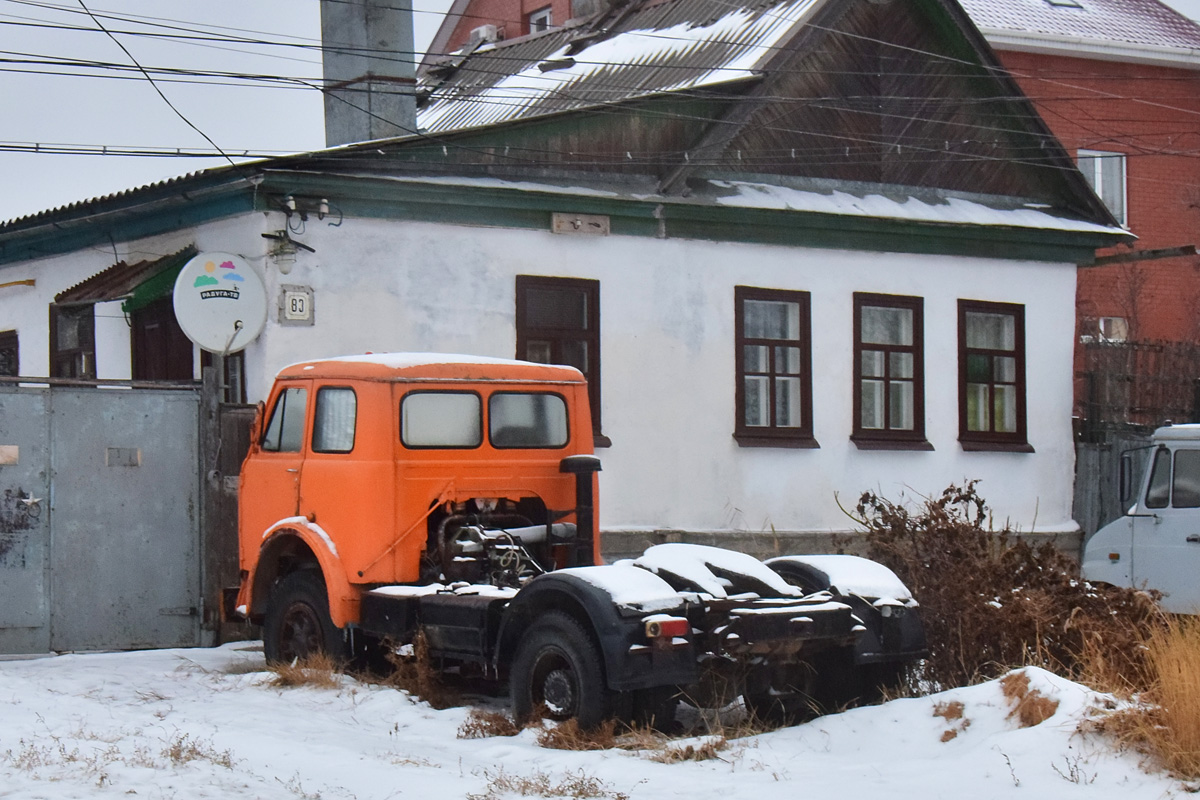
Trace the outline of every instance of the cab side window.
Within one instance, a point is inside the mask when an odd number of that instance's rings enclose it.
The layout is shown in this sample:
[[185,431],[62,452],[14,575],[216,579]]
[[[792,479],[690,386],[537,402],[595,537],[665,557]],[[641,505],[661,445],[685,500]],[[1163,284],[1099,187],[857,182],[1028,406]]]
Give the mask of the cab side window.
[[401,441],[407,448],[476,448],[482,443],[482,408],[480,395],[470,392],[432,392],[413,392],[404,396],[401,405]]
[[322,387],[317,391],[312,442],[312,451],[322,453],[349,453],[354,449],[356,425],[356,395],[352,388],[345,387]]
[[1171,462],[1171,452],[1163,447],[1155,451],[1152,467],[1151,476],[1145,499],[1145,507],[1150,508],[1164,508],[1168,505],[1171,482],[1170,470]]
[[565,401],[560,395],[545,393],[530,393],[496,392],[489,399],[489,435],[492,445],[497,448],[560,448],[568,443],[568,421]]
[[1200,507],[1200,450],[1178,450],[1175,454],[1174,474],[1172,484],[1172,506],[1178,508],[1195,508]]
[[285,389],[278,397],[272,412],[261,446],[262,450],[273,452],[298,452],[302,449],[304,427],[306,416],[307,392],[305,388],[294,387]]

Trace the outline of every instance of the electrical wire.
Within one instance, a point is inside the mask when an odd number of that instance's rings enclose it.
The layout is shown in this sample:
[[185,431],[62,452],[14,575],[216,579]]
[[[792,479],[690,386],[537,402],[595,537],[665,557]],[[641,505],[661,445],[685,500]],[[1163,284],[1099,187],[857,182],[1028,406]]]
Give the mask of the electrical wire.
[[[202,130],[188,119],[170,100],[162,91],[148,72],[142,68],[140,64],[119,39],[107,30],[101,21],[95,17],[87,7],[84,0],[76,0],[79,4],[102,30],[111,38],[141,72],[157,93],[167,105],[179,118],[200,135],[215,149],[222,152],[220,147]],[[236,163],[226,155],[226,159],[230,165],[236,167]]]
[[[227,74],[222,77],[229,78],[235,78],[239,80],[243,79],[264,80],[266,76],[258,75],[253,76],[245,74],[235,75],[231,74]],[[34,3],[27,0],[10,0],[16,2],[21,2],[27,5],[32,5],[44,7],[55,7],[51,4],[43,3]],[[940,122],[939,120],[924,118],[915,118],[910,121],[918,122],[925,122],[936,123]],[[618,87],[610,90],[620,96],[623,94],[627,94],[628,92]],[[280,76],[271,76],[271,80],[281,80],[279,81],[290,80]],[[455,143],[451,142],[447,143],[443,142],[443,146],[452,146],[457,148],[461,146]],[[556,155],[551,151],[545,150],[547,151],[540,151],[544,154],[549,155]],[[790,132],[812,134],[812,132],[809,132],[794,130]],[[878,146],[881,142],[869,142],[873,146]],[[289,79],[298,81],[302,82],[306,79]],[[1028,132],[1020,131],[1019,132],[1025,135],[1029,135],[1026,133]],[[788,98],[789,101],[795,101],[795,98]],[[710,118],[705,121],[715,121]],[[882,41],[882,44],[889,44],[887,43]],[[969,62],[963,62],[961,63],[969,64]],[[145,77],[150,78],[147,73]],[[935,54],[925,54],[928,55],[937,55]],[[975,67],[978,65],[969,65]],[[507,73],[499,73],[502,74],[509,74]],[[788,129],[781,129],[786,131]],[[186,71],[179,71],[182,72],[188,72]],[[131,35],[137,35],[136,33]],[[811,102],[810,100],[805,102]],[[496,102],[494,101],[488,101],[491,102]],[[857,143],[862,143],[860,142],[854,142]]]

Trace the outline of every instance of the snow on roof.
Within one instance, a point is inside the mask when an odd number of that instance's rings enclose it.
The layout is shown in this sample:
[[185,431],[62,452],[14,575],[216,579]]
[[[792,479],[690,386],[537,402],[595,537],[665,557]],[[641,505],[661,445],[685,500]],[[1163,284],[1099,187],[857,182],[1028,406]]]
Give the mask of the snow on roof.
[[998,208],[979,201],[947,196],[934,204],[918,198],[865,193],[861,194],[835,190],[823,192],[741,181],[711,181],[713,186],[734,189],[734,194],[716,199],[720,205],[761,208],[773,208],[833,214],[938,223],[947,223],[1100,233],[1123,233],[1122,229],[1090,222],[1066,219],[1049,213],[1041,205],[1029,204],[1014,208]]
[[528,366],[529,362],[512,359],[462,354],[454,354],[423,352],[395,352],[391,353],[371,353],[334,357],[303,362],[297,365],[313,365],[332,362],[343,362],[365,364],[375,364],[392,369],[416,368],[435,365],[460,364],[482,364],[502,366]]
[[1137,51],[1159,51],[1165,56],[1175,50],[1175,57],[1193,62],[1195,67],[1200,67],[1200,26],[1156,0],[1075,0],[1075,4],[1052,4],[1046,0],[962,0],[962,6],[993,45],[1001,49],[1008,45],[1040,41],[1044,49],[1075,50],[1082,57],[1102,57],[1106,49],[1110,57],[1124,55],[1129,60],[1148,60],[1136,57]]
[[[770,58],[784,39],[819,4],[817,0],[788,0],[757,6],[724,5],[724,12],[703,22],[672,17],[673,9],[656,6],[636,11],[625,30],[582,47],[563,31],[555,31],[550,38],[494,48],[490,53],[477,52],[463,73],[434,89],[427,106],[418,112],[419,129],[430,132],[486,125],[554,111],[562,111],[658,93],[690,89],[748,78]],[[536,49],[548,42],[559,44],[551,53]],[[528,61],[523,68],[512,66],[523,58]],[[681,14],[693,10],[680,2]]]
[[[488,188],[580,196],[624,197],[678,205],[716,205],[769,210],[783,210],[920,222],[1127,235],[1123,229],[1057,216],[1048,212],[1043,205],[1030,203],[1014,207],[1009,198],[974,198],[943,196],[935,201],[904,194],[896,187],[886,195],[863,188],[849,191],[830,188],[804,189],[750,181],[709,180],[706,187],[697,185],[688,198],[660,196],[649,183],[641,190],[615,186],[610,190],[581,187],[552,182],[512,181],[490,176],[388,176],[382,179],[396,182],[433,183],[470,188]],[[669,206],[662,213],[669,218]]]
[[[419,352],[396,352],[392,353],[370,353],[308,360],[290,364],[278,372],[280,376],[298,377],[306,374],[325,376],[339,372],[338,368],[347,365],[356,365],[376,368],[377,376],[395,373],[409,373],[413,377],[445,378],[450,377],[468,377],[481,380],[501,378],[582,382],[584,378],[577,368],[564,365],[550,365],[512,359],[473,355]],[[451,375],[446,367],[481,367],[469,376],[458,374]]]

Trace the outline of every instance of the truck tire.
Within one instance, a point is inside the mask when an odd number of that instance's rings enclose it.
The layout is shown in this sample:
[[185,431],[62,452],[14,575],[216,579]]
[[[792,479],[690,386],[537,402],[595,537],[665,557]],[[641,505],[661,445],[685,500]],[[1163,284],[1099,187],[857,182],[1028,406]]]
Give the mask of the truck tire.
[[288,663],[319,654],[330,655],[339,666],[345,659],[346,651],[342,631],[333,624],[329,614],[326,588],[318,570],[302,569],[289,574],[276,584],[269,599],[263,629],[264,654],[268,664]]
[[523,723],[542,713],[555,720],[575,719],[582,729],[595,728],[610,715],[610,694],[605,684],[601,652],[581,624],[564,612],[550,611],[539,617],[522,638],[510,668],[510,687],[514,718]]

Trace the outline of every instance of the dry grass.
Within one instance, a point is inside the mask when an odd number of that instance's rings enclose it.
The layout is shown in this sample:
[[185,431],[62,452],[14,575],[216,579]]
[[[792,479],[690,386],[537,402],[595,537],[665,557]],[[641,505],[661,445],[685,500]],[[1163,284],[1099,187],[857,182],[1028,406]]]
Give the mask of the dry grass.
[[709,737],[697,743],[678,743],[668,744],[655,754],[649,756],[649,760],[661,763],[673,763],[695,761],[704,761],[720,758],[719,753],[727,748],[729,743],[724,737]]
[[198,760],[209,762],[229,769],[233,769],[233,758],[231,750],[217,750],[210,741],[193,738],[190,734],[178,734],[168,741],[162,752],[162,756],[173,765],[178,766]]
[[943,702],[936,703],[932,716],[943,718],[949,722],[957,721],[963,718],[965,711],[965,706],[961,701]]
[[459,728],[457,732],[457,739],[474,739],[494,737],[498,736],[509,737],[518,735],[521,729],[513,722],[509,716],[501,712],[477,709],[472,709],[467,718]]
[[1103,733],[1154,758],[1161,766],[1177,776],[1192,779],[1200,777],[1200,619],[1178,618],[1161,630],[1154,631],[1147,642],[1148,660],[1151,678],[1146,689],[1137,698],[1137,703],[1101,717],[1083,727],[1085,731]]
[[1010,673],[1002,678],[1000,682],[1003,694],[1012,707],[1008,717],[1017,719],[1022,728],[1032,727],[1040,724],[1055,714],[1059,706],[1059,702],[1043,695],[1039,690],[1030,688],[1028,675],[1022,671]]
[[553,798],[575,798],[581,800],[600,798],[608,800],[629,800],[628,795],[615,791],[602,781],[582,771],[565,773],[559,777],[555,777],[546,772],[536,771],[527,776],[512,775],[501,769],[496,772],[485,770],[482,775],[488,782],[485,792],[466,794],[467,800],[497,800],[511,795]]
[[943,718],[950,726],[941,734],[940,741],[944,743],[951,741],[968,728],[971,723],[969,719],[965,717],[965,705],[960,701],[947,702],[943,701],[935,704],[933,711],[933,716]]
[[270,670],[274,676],[271,680],[271,686],[292,688],[305,686],[326,689],[337,688],[340,684],[339,672],[336,663],[328,654],[318,653],[294,661],[289,664],[271,665]]
[[618,747],[617,720],[609,719],[592,729],[582,729],[574,718],[543,729],[537,734],[537,741],[540,746],[550,749],[578,751],[590,751],[614,749]]
[[387,660],[394,668],[393,673],[385,679],[383,683],[403,690],[417,698],[426,702],[435,709],[445,709],[463,704],[461,694],[448,685],[429,653],[429,649],[424,631],[418,631],[411,648],[411,655],[403,655],[387,644]]

